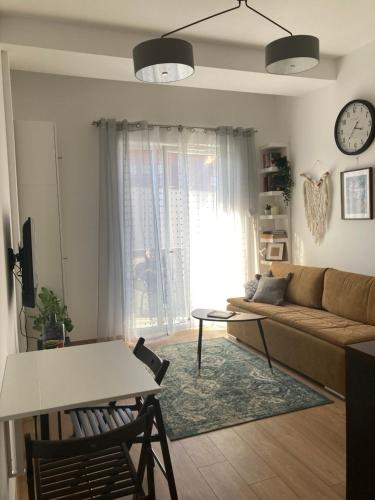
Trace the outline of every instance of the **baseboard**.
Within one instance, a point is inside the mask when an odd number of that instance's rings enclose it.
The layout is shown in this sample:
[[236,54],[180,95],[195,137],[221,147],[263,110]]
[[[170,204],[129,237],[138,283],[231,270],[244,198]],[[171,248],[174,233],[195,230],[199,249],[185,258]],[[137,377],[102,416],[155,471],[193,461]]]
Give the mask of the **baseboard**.
[[347,399],[345,397],[345,396],[326,386],[324,386],[324,389],[329,392],[343,400]]

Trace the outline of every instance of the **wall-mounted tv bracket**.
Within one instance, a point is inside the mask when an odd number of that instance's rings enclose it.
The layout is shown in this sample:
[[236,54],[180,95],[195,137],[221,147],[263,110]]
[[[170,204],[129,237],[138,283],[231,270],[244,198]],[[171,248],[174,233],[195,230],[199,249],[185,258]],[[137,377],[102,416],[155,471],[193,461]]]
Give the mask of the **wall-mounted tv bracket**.
[[13,273],[16,279],[22,284],[20,278],[22,278],[22,271],[20,266],[16,263],[21,262],[22,258],[22,248],[19,248],[19,252],[17,253],[16,254],[12,248],[8,248],[8,267],[9,271]]

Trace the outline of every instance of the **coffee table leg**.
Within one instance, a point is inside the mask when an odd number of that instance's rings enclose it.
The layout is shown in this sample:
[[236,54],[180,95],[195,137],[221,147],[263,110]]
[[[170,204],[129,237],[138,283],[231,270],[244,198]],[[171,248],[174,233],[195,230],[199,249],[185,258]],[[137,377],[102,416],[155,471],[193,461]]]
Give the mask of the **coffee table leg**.
[[261,320],[257,320],[257,321],[259,332],[261,336],[264,347],[268,362],[270,368],[273,373],[273,370],[269,354],[267,346],[265,337]]
[[202,343],[203,325],[203,320],[200,319],[199,322],[199,327],[198,346],[197,354],[198,362],[198,369],[200,373],[201,365],[201,359]]

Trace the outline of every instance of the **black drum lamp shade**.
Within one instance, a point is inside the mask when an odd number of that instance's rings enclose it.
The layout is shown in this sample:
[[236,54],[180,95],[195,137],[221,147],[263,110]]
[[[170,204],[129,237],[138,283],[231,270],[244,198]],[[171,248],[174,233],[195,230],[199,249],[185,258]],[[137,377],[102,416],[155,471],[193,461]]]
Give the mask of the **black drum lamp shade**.
[[281,38],[273,41],[267,45],[265,50],[266,68],[267,72],[284,75],[299,73],[314,68],[319,62],[319,41],[316,37],[308,35],[294,35]]
[[152,83],[163,83],[172,82],[184,79],[190,76],[194,73],[194,66],[193,49],[191,44],[184,40],[176,38],[159,38],[146,41],[139,44],[133,49],[133,57],[135,73],[136,78],[142,81]]
[[133,50],[133,58],[135,75],[138,80],[151,83],[166,83],[186,79],[194,73],[194,61],[192,44],[182,39],[169,37],[185,29],[241,8],[243,5],[254,13],[286,32],[289,36],[275,40],[266,46],[265,59],[267,72],[284,75],[298,73],[311,69],[319,63],[319,41],[316,37],[308,35],[294,35],[291,31],[272,19],[249,5],[247,0],[237,0],[237,5],[203,18],[164,34],[160,38],[148,40],[137,45]]

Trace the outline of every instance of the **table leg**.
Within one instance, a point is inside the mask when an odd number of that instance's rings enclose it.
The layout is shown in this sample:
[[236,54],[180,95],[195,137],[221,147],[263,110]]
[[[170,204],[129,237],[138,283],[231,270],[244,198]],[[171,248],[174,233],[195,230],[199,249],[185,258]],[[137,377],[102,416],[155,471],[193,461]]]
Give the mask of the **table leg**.
[[47,414],[43,414],[41,415],[40,416],[41,438],[43,440],[49,440],[50,436],[49,429],[49,415]]
[[200,373],[201,365],[201,360],[202,344],[203,326],[203,320],[200,319],[199,322],[199,327],[198,346],[197,354],[198,362],[198,370]]
[[267,358],[270,369],[273,374],[273,370],[270,357],[269,355],[268,348],[267,346],[263,328],[261,321],[262,320],[257,320],[257,323],[260,335],[262,339],[263,344]]

